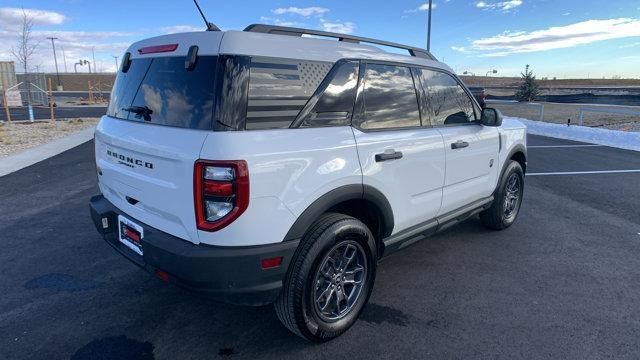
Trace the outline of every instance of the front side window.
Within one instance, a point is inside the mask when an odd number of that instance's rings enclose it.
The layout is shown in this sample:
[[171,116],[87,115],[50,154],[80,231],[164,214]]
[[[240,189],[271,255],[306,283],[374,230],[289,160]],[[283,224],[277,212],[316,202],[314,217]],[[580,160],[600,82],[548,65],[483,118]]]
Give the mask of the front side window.
[[466,124],[476,121],[479,115],[475,109],[473,102],[461,85],[456,81],[454,77],[446,73],[442,72],[425,69],[417,69],[420,81],[424,90],[425,98],[422,105],[426,108],[424,112],[433,126],[440,126]]
[[409,67],[375,64],[367,64],[364,79],[364,118],[360,125],[361,129],[382,129],[399,128],[420,126],[420,118],[416,93],[413,78]]

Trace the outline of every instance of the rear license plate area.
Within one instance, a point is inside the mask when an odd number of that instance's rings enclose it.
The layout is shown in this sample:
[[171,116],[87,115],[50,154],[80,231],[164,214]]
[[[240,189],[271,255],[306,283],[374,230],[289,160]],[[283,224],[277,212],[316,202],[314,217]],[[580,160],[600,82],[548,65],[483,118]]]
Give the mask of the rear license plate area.
[[121,215],[118,215],[118,219],[119,241],[124,245],[139,255],[143,256],[142,240],[144,236],[144,230],[141,226]]

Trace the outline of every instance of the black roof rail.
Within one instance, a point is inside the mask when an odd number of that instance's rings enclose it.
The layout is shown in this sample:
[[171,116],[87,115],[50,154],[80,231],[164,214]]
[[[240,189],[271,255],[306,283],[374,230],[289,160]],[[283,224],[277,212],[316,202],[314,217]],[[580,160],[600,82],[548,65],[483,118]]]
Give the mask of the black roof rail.
[[407,50],[411,56],[433,60],[437,60],[431,53],[424,49],[376,39],[350,35],[323,31],[291,27],[262,24],[253,24],[246,27],[243,31],[282,35],[295,36],[300,37],[303,35],[309,35],[325,37],[336,38],[340,41],[355,43],[367,43],[374,44]]

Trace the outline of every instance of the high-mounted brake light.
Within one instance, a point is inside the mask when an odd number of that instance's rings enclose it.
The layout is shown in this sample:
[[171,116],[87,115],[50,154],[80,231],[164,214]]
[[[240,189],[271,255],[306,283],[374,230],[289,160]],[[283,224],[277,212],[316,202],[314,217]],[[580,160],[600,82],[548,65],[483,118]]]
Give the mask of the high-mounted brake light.
[[196,220],[198,229],[206,231],[217,231],[228,225],[240,216],[248,208],[249,198],[249,178],[247,162],[242,160],[232,161],[219,161],[199,160],[195,162],[194,173],[194,199]]
[[145,47],[138,49],[138,53],[142,55],[145,54],[159,53],[166,52],[172,52],[176,50],[178,46],[177,42],[176,44],[168,44],[151,46]]

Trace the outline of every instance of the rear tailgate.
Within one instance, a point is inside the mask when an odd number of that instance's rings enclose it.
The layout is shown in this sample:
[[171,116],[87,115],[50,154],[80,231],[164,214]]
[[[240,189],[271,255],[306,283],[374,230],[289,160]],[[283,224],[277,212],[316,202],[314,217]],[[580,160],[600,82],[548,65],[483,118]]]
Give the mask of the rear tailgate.
[[215,97],[215,79],[218,60],[217,48],[223,32],[198,32],[167,35],[143,40],[132,44],[125,55],[115,81],[107,114],[101,120],[96,130],[96,163],[102,173],[99,177],[99,184],[102,194],[117,207],[131,217],[152,227],[194,243],[199,243],[194,208],[193,181],[194,163],[198,158],[205,139],[212,128]]
[[198,159],[202,145],[207,135],[206,131],[155,125],[116,119],[104,116],[96,129],[95,149],[96,163],[102,173],[99,180],[100,189],[103,195],[117,207],[132,217],[157,229],[192,242],[199,243],[194,212],[193,181],[194,162]]

